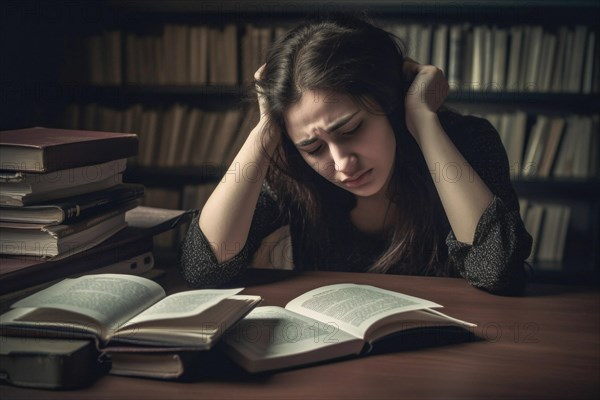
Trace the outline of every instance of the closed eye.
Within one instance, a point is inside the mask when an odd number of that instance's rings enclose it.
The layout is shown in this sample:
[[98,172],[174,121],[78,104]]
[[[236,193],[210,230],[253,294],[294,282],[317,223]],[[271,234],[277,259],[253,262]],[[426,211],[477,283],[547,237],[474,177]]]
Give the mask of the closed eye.
[[357,124],[354,128],[350,130],[345,132],[341,132],[340,135],[346,135],[354,133],[359,130],[359,129],[362,125],[362,120],[361,122]]
[[311,155],[315,155],[321,150],[323,146],[321,145],[319,146],[315,149],[311,151],[306,151],[307,154]]
[[[344,132],[339,132],[338,135],[343,136],[350,135],[357,132],[361,127],[362,125],[362,120],[361,122],[357,124],[354,128],[348,131]],[[318,154],[322,149],[324,145],[319,146],[313,150],[309,151],[304,151],[309,155],[314,156]]]
[[348,131],[344,132],[339,132],[338,135],[340,136],[344,136],[351,135],[354,133],[358,132],[358,131],[362,125],[363,122],[361,120],[356,126]]

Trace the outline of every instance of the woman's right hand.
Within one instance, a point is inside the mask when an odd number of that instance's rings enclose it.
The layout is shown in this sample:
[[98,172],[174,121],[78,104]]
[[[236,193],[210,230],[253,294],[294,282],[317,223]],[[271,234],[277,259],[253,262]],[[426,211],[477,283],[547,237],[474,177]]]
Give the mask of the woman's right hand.
[[[267,101],[264,95],[265,94],[261,94],[260,89],[257,85],[255,85],[257,93],[258,100],[260,113],[260,118],[261,120],[265,118],[266,116],[267,105]],[[254,76],[255,80],[260,80],[262,76],[262,74],[266,64],[264,64],[255,72]]]

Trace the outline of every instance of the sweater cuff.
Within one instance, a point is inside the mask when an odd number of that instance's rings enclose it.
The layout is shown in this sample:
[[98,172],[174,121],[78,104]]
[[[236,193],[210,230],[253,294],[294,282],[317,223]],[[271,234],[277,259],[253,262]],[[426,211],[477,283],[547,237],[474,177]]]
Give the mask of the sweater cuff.
[[507,210],[500,198],[494,195],[492,201],[484,211],[477,224],[475,230],[472,244],[459,241],[455,236],[453,231],[451,229],[447,237],[446,242],[449,252],[453,253],[467,250],[468,251],[471,247],[476,246],[481,242],[486,232],[489,232],[491,229],[507,211]]

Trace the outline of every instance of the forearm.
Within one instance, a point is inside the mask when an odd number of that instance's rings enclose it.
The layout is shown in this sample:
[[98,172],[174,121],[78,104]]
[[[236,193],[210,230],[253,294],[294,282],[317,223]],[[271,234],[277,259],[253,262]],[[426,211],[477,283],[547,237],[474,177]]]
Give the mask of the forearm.
[[[224,262],[236,255],[245,245],[256,205],[268,167],[269,162],[262,149],[261,140],[264,124],[262,120],[252,131],[223,178],[213,192],[203,208],[199,218],[200,228],[209,242],[218,262]],[[273,151],[274,145],[267,151]]]
[[415,124],[415,130],[414,135],[420,147],[426,161],[450,224],[456,238],[463,243],[472,243],[476,227],[483,213],[493,199],[493,194],[477,173],[469,164],[450,139],[441,125],[437,114],[424,114]]

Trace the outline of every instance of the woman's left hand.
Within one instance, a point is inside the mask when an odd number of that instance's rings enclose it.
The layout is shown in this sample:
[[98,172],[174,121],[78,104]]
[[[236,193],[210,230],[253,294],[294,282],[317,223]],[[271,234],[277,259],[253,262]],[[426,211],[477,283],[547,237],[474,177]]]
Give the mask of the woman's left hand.
[[408,90],[405,100],[405,115],[407,127],[414,137],[419,134],[419,125],[427,117],[436,114],[439,108],[447,97],[449,90],[448,82],[443,73],[440,69],[432,65],[420,64],[407,57],[403,64],[403,72],[408,82],[412,82]]

